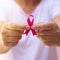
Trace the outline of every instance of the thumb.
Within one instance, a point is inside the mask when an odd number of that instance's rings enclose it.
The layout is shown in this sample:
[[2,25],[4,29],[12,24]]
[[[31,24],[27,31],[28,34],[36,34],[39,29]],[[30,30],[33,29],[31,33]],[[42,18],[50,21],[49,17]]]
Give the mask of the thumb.
[[44,29],[49,29],[53,26],[57,24],[53,22],[46,23],[42,22],[40,23],[38,23],[32,26],[33,29],[39,29],[37,28]]

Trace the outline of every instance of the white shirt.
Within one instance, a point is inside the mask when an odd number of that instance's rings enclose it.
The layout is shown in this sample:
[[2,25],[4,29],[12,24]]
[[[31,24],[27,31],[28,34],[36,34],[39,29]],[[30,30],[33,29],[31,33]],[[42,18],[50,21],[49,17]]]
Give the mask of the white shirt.
[[[32,35],[31,30],[28,35],[29,36],[23,35],[17,46],[13,47],[10,51],[4,54],[0,54],[0,60],[57,60],[56,51],[56,47],[49,47],[43,44],[37,37]],[[15,1],[9,0],[0,0],[0,20],[2,21],[15,23],[20,24],[23,22],[27,23],[27,21],[26,21],[29,15],[25,13],[21,7],[21,6],[18,5]],[[58,15],[60,15],[60,8],[59,4],[60,6],[60,1],[59,0],[55,1],[57,0],[42,0],[42,1],[36,8],[33,12],[34,13],[30,13],[34,16],[34,22],[35,24],[39,22],[44,22],[48,23],[49,22],[53,22],[54,17]]]

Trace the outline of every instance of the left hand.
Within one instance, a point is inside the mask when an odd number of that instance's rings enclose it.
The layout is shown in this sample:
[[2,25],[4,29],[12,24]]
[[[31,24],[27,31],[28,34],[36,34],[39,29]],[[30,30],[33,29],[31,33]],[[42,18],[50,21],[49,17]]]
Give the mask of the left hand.
[[31,27],[36,30],[37,34],[37,37],[45,44],[49,46],[60,46],[60,30],[57,25],[56,23],[39,23],[33,26]]

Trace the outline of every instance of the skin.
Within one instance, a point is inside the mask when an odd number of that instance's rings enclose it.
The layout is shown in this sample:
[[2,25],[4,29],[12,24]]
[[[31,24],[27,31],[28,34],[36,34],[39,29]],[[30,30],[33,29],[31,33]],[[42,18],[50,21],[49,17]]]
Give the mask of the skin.
[[29,27],[24,23],[23,23],[19,25],[12,23],[5,23],[3,24],[2,22],[2,26],[0,32],[0,38],[1,36],[0,41],[0,53],[2,53],[6,52],[13,47],[17,45],[22,36],[22,34],[25,32],[23,31]]
[[[13,24],[13,23],[4,23],[4,22],[0,22],[0,33],[2,38],[0,42],[0,54],[4,53],[10,50],[12,47],[16,46],[18,43],[19,40],[20,40],[24,30],[30,28],[25,23],[24,24],[18,25],[17,24]],[[38,23],[32,26],[33,29],[35,29],[37,33],[37,36],[39,38],[39,40],[41,40],[45,44],[49,46],[60,46],[60,24],[59,23],[60,22],[60,16],[57,16],[54,18],[54,22],[51,23]],[[36,7],[41,2],[41,0],[16,0],[17,3],[18,3],[26,13],[29,14],[32,13]],[[17,28],[17,29],[13,29],[13,27]],[[22,25],[24,25],[22,26]],[[11,25],[11,26],[10,25]],[[10,26],[10,27],[9,27]],[[19,32],[18,32],[19,31]],[[13,34],[14,33],[14,34]]]
[[[5,22],[0,22],[0,37],[2,37],[0,38],[1,40],[0,40],[0,54],[2,54],[10,50],[12,47],[16,46],[18,44],[19,40],[20,40],[25,29],[25,30],[29,28],[24,22],[23,24],[21,23],[21,25],[18,25],[13,23],[5,23]],[[29,1],[28,0],[16,0],[16,1],[22,8],[28,14],[34,11],[33,11],[38,4],[40,0],[36,0],[37,3],[36,4],[34,0],[29,0]],[[29,4],[27,5],[27,2],[29,2]],[[12,28],[17,28],[17,30]],[[29,8],[29,11],[28,8]],[[32,8],[30,9],[30,8]],[[32,2],[33,2],[33,3]],[[34,3],[34,4],[33,4]],[[33,7],[32,7],[33,6]],[[30,7],[30,8],[29,7]],[[27,9],[26,8],[27,8]]]
[[33,12],[37,6],[41,1],[42,0],[16,0],[16,1],[22,8],[25,12],[25,13],[29,14]]
[[[60,30],[59,26],[55,23],[54,22],[52,23],[38,23],[32,27],[36,30],[37,34],[37,36],[39,39],[39,40],[43,41],[41,42],[48,46],[60,46]],[[60,20],[60,16],[59,16],[55,18],[58,18],[59,17]],[[56,22],[57,22],[57,21],[56,20]]]

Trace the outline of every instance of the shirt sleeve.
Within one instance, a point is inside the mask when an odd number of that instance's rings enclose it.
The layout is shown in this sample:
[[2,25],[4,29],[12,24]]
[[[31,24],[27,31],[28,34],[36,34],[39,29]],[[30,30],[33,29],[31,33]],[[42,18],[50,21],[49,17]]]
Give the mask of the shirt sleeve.
[[0,21],[5,21],[7,18],[7,14],[5,10],[1,8],[0,9]]
[[56,17],[56,16],[60,15],[60,1],[58,0],[56,1],[54,1],[52,6],[51,11],[52,18]]

